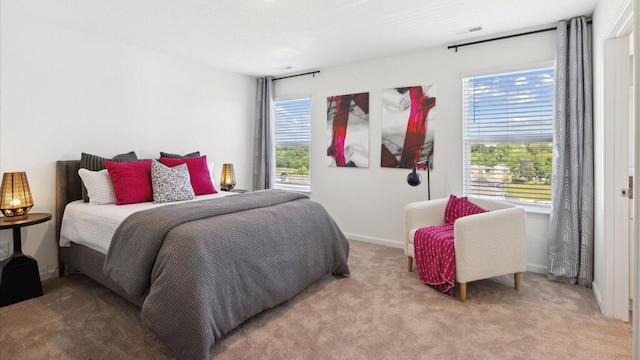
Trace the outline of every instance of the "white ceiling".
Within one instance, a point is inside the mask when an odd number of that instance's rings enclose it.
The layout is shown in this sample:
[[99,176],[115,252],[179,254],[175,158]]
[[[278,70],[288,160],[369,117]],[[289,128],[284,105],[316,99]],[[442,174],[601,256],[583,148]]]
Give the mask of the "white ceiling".
[[[549,26],[559,20],[581,15],[591,16],[598,0],[2,0],[2,4],[23,9],[38,18],[84,32],[138,46],[184,57],[225,69],[253,76],[276,75],[295,73],[453,44],[500,34]],[[482,31],[457,35],[460,30],[482,26]]]

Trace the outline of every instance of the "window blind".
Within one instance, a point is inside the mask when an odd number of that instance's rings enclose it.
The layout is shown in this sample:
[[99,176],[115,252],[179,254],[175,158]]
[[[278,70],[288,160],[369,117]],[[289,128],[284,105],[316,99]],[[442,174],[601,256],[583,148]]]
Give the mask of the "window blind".
[[522,72],[463,78],[463,110],[464,178],[463,185],[466,194],[544,205],[550,204],[550,185],[551,181],[554,93],[554,70],[548,68]]
[[284,100],[275,102],[275,126],[276,160],[276,185],[295,185],[310,186],[309,160],[309,153],[311,138],[311,116],[310,112],[311,98],[304,98],[302,99]]

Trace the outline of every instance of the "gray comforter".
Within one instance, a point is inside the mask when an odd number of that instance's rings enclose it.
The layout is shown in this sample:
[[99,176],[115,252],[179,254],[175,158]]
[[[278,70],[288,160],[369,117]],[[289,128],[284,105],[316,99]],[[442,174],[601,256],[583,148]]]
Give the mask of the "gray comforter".
[[127,218],[116,231],[105,262],[104,272],[130,294],[136,296],[147,296],[142,307],[141,319],[169,348],[178,359],[208,359],[215,340],[256,314],[293,297],[313,282],[327,274],[350,274],[347,262],[349,247],[344,235],[324,208],[303,194],[274,190],[267,190],[202,201],[178,203],[136,213]]

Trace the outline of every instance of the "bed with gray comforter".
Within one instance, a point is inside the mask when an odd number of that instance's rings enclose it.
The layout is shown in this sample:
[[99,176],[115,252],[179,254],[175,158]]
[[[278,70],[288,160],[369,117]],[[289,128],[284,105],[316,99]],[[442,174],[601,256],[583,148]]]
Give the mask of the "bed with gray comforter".
[[[318,279],[328,274],[349,275],[347,263],[349,247],[341,231],[323,207],[305,195],[270,190],[225,197],[209,204],[189,205],[178,203],[166,206],[167,212],[138,213],[123,223],[105,268],[106,255],[74,242],[68,247],[58,247],[60,277],[71,271],[79,271],[141,307],[142,320],[165,342],[177,359],[208,359],[217,339],[252,316],[291,298]],[[59,244],[63,216],[66,204],[82,198],[79,160],[56,161],[56,240]],[[116,280],[106,276],[104,270]]]
[[344,235],[324,208],[304,194],[275,190],[266,190],[209,200],[179,203],[134,213],[123,222],[114,235],[104,266],[104,273],[135,298],[146,295],[141,312],[142,320],[168,347],[178,359],[208,359],[216,340],[254,315],[293,297],[319,278],[329,274],[349,275],[347,262],[349,247]]

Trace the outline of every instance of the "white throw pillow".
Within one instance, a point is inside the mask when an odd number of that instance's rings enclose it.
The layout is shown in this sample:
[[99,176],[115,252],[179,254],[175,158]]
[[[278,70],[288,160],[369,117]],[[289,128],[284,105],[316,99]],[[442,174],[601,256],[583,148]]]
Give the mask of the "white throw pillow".
[[100,205],[107,204],[116,204],[116,198],[112,182],[107,170],[105,169],[98,171],[93,171],[82,168],[77,172],[81,178],[83,183],[87,189],[87,193],[89,197],[89,203]]

